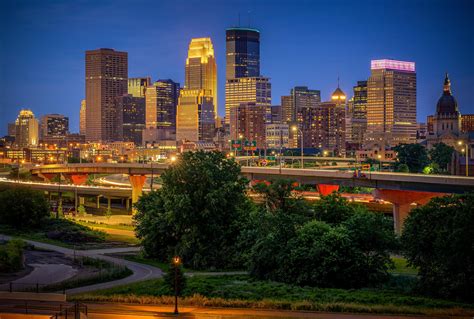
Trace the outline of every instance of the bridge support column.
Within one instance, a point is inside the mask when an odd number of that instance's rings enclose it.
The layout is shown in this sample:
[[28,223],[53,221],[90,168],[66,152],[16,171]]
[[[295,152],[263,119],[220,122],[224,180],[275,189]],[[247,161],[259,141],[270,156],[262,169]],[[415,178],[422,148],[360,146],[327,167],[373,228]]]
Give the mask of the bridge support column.
[[100,208],[100,196],[99,194],[96,198],[96,208]]
[[[142,195],[142,191],[144,184],[146,180],[146,176],[144,175],[130,175],[129,177],[131,185],[132,185],[132,205],[136,203],[141,195]],[[136,209],[132,206],[132,213],[134,214],[136,213]]]
[[127,211],[131,210],[130,209],[130,200],[131,199],[127,198],[125,200],[125,206]]
[[317,184],[317,189],[321,196],[327,196],[334,192],[337,192],[339,189],[339,185],[323,184]]
[[109,196],[107,199],[107,209],[110,210],[111,208],[111,199]]
[[391,202],[393,206],[393,210],[394,228],[396,233],[400,235],[403,229],[404,221],[408,216],[411,209],[411,204],[415,203],[419,205],[423,205],[427,203],[431,198],[435,197],[444,196],[444,193],[425,192],[413,191],[398,190],[378,189],[374,189],[374,197],[379,198]]

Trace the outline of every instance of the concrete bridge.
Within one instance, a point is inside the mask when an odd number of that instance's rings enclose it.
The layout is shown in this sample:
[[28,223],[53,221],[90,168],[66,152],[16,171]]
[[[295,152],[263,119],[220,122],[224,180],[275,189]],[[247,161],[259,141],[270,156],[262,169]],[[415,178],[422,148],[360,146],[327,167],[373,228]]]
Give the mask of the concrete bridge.
[[[469,192],[474,190],[474,178],[469,177],[399,173],[375,172],[360,172],[333,170],[268,167],[258,167],[242,166],[241,173],[251,181],[260,180],[270,180],[280,178],[286,178],[295,180],[302,184],[311,184],[316,186],[321,195],[326,195],[338,190],[339,186],[368,187],[375,189],[374,195],[379,198],[391,202],[394,208],[395,229],[400,232],[405,218],[408,216],[412,204],[425,205],[431,198],[448,194]],[[108,163],[87,163],[89,164],[47,165],[32,168],[31,173],[48,180],[60,174],[68,178],[76,185],[83,185],[89,174],[128,174],[131,186],[132,198],[132,203],[136,202],[142,193],[144,183],[147,175],[155,174],[160,175],[170,164],[147,164],[125,163],[116,164]]]

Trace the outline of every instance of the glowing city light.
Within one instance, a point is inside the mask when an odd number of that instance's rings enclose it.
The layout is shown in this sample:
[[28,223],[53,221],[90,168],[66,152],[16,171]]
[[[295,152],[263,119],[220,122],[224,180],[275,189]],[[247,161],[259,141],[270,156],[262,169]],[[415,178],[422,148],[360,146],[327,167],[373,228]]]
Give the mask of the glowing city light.
[[415,72],[415,64],[414,62],[410,62],[394,60],[383,59],[381,60],[372,60],[371,63],[371,69],[373,70],[380,69],[384,69],[397,70],[404,71]]

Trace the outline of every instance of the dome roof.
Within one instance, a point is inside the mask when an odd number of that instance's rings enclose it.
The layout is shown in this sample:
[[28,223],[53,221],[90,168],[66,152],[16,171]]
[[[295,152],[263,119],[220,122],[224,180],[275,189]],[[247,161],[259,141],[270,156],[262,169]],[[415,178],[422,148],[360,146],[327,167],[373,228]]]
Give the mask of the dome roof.
[[444,85],[443,94],[438,101],[437,106],[437,114],[455,114],[459,113],[458,107],[456,99],[452,95],[450,86],[451,84],[447,72],[444,83]]

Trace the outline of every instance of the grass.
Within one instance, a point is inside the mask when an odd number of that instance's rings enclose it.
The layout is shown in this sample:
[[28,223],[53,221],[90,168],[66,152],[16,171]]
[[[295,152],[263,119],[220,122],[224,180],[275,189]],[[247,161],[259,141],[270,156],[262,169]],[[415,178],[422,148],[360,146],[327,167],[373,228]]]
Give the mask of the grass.
[[125,230],[130,231],[134,231],[136,227],[129,225],[125,225],[121,224],[115,225],[117,224],[108,224],[100,222],[88,221],[81,220],[81,218],[79,217],[75,217],[77,218],[73,219],[75,222],[81,225],[89,227],[93,227],[109,229]]
[[138,245],[140,244],[140,240],[138,238],[126,235],[115,234],[111,234],[107,233],[106,236],[106,241],[121,242],[132,245]]
[[406,259],[402,257],[394,257],[390,258],[394,261],[395,267],[396,268],[391,271],[393,274],[408,275],[416,276],[418,273],[417,269],[413,267],[409,266]]
[[[185,305],[211,307],[227,307],[298,310],[373,313],[410,314],[439,315],[474,315],[474,306],[450,301],[435,299],[403,293],[388,289],[357,289],[349,290],[324,288],[301,287],[275,282],[254,280],[246,275],[225,275],[221,276],[196,276],[188,278],[181,303]],[[162,279],[156,279],[81,295],[73,296],[74,300],[87,301],[100,301],[128,303],[169,304],[173,302],[169,288],[165,286]]]

